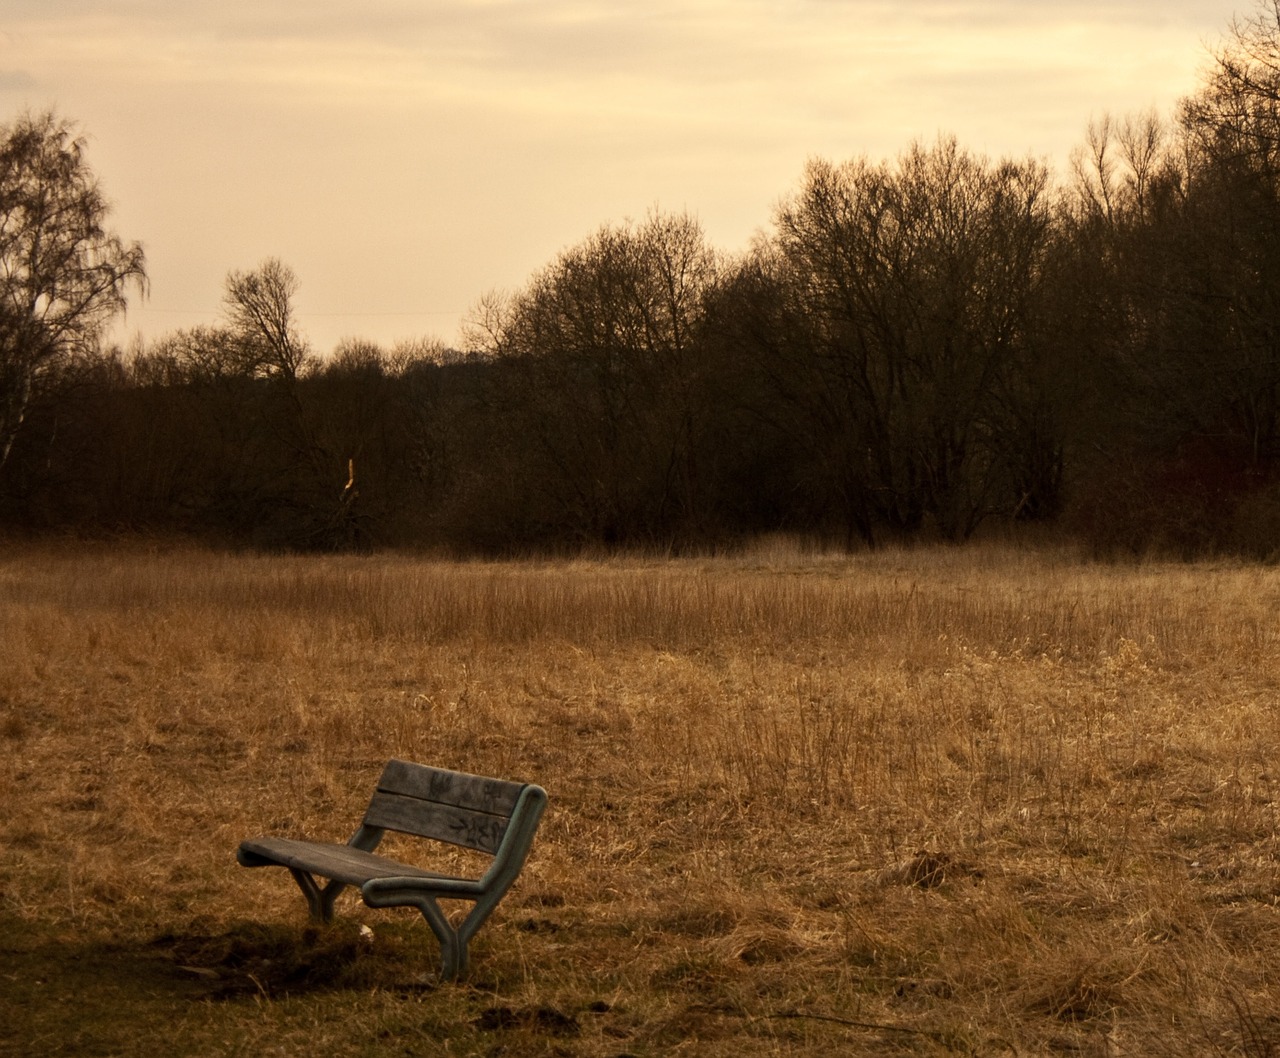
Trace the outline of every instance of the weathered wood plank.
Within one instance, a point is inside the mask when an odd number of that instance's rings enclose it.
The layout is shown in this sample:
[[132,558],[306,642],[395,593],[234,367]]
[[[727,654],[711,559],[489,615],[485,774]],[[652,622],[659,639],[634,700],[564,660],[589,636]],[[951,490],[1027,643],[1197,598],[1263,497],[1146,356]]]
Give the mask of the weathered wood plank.
[[437,840],[493,854],[498,850],[509,821],[509,812],[501,815],[379,790],[373,796],[364,819],[365,824]]
[[265,837],[241,842],[239,860],[246,865],[255,866],[274,864],[301,869],[320,876],[359,886],[374,878],[405,877],[439,878],[453,877],[424,870],[348,846],[291,839]]
[[400,794],[425,800],[508,817],[515,805],[524,784],[441,769],[393,759],[386,766],[378,783],[378,789],[383,792]]

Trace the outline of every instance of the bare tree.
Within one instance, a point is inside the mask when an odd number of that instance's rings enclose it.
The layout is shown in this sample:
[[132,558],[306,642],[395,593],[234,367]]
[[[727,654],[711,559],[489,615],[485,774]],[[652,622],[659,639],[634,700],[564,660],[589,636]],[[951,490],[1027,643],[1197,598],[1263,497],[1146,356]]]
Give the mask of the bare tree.
[[490,296],[476,309],[467,335],[471,347],[502,362],[502,377],[513,380],[503,396],[511,407],[506,419],[519,439],[507,447],[536,467],[522,476],[546,483],[540,494],[548,521],[570,526],[586,538],[615,543],[625,539],[667,537],[688,521],[699,496],[694,440],[699,418],[699,352],[694,336],[701,320],[702,300],[716,273],[717,261],[694,217],[653,213],[643,223],[606,226],[562,254],[513,298]]
[[298,280],[290,267],[271,257],[251,272],[232,271],[227,277],[224,303],[232,330],[256,343],[262,349],[262,361],[268,373],[291,382],[296,380],[309,355],[307,343],[297,330],[292,303],[298,288]]
[[105,325],[125,308],[130,285],[145,293],[146,279],[144,253],[139,243],[127,244],[104,228],[109,205],[84,157],[85,145],[69,123],[49,114],[23,117],[0,131],[0,467],[7,460],[35,390],[67,358],[96,349]]
[[1074,205],[1078,213],[1100,219],[1112,226],[1145,221],[1154,182],[1167,174],[1173,162],[1168,131],[1154,110],[1137,115],[1130,115],[1118,121],[1108,115],[1088,123],[1085,145],[1073,151]]
[[872,543],[877,523],[897,533],[913,533],[929,515],[943,537],[967,537],[987,514],[1012,506],[998,494],[1008,472],[1005,433],[1012,376],[1029,357],[1049,226],[1048,178],[1043,166],[1031,161],[992,163],[961,150],[954,139],[945,138],[929,149],[915,144],[892,165],[856,160],[840,166],[812,161],[802,189],[777,212],[773,257],[782,295],[791,302],[788,327],[802,331],[768,351],[777,392],[794,394],[796,435],[811,448],[814,467],[842,509],[847,539],[856,533]]

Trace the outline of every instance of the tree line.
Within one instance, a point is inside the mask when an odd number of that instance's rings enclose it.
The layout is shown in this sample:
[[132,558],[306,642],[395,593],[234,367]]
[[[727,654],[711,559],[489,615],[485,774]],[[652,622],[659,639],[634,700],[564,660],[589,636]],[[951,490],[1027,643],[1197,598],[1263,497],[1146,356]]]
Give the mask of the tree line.
[[693,216],[655,212],[641,221],[607,225],[563,252],[512,295],[484,298],[469,319],[460,351],[428,339],[389,349],[350,339],[324,358],[313,355],[296,325],[294,272],[276,259],[227,277],[222,324],[175,332],[129,350],[102,347],[103,326],[146,281],[142,251],[105,230],[105,205],[72,127],[52,115],[22,117],[0,131],[0,518],[10,529],[181,532],[230,543],[289,548],[437,547],[472,554],[635,546],[686,549],[727,546],[765,532],[799,532],[855,548],[916,539],[966,540],[985,526],[1043,525],[1103,552],[1280,555],[1280,0],[1237,20],[1197,89],[1167,121],[1153,114],[1091,123],[1065,181],[1034,159],[989,161],[948,138],[910,146],[894,160],[812,161],[749,251],[729,256],[710,246]]

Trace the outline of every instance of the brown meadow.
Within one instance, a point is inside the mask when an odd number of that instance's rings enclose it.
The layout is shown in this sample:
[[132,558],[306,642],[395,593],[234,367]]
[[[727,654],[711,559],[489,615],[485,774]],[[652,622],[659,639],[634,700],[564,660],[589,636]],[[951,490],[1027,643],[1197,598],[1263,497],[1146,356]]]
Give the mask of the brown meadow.
[[[0,1054],[104,1054],[617,1055],[924,1054],[1280,1054],[1280,569],[1236,564],[1105,566],[1058,553],[989,548],[892,551],[838,558],[783,545],[717,559],[448,563],[405,557],[251,557],[185,549],[10,546],[0,562],[0,979]],[[552,802],[526,872],[473,946],[471,976],[459,987],[436,983],[434,939],[412,912],[376,912],[344,897],[336,926],[316,930],[286,873],[238,869],[233,854],[241,838],[264,832],[346,839],[389,756],[544,784]]]

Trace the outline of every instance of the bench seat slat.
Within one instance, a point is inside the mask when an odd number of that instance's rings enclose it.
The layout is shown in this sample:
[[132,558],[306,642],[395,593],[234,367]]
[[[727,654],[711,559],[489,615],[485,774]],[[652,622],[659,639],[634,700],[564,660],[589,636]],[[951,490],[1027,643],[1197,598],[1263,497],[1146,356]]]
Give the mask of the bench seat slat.
[[372,798],[364,820],[369,825],[434,839],[492,854],[498,850],[509,821],[509,815],[500,815],[379,791]]
[[242,842],[240,849],[242,859],[257,857],[264,861],[302,870],[353,885],[360,886],[373,878],[414,877],[439,879],[453,877],[428,871],[349,846],[292,839],[265,837]]

